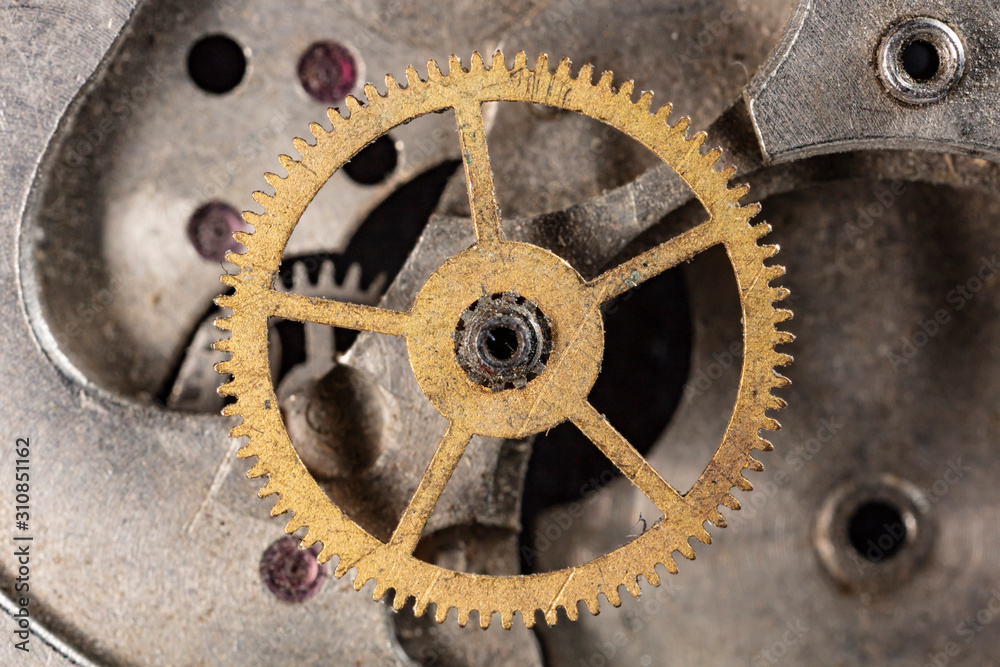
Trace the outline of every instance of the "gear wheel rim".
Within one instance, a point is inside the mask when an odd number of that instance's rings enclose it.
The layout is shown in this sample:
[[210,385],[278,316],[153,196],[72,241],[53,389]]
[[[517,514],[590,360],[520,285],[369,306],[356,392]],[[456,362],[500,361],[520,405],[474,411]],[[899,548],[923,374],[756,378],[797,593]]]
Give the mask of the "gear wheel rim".
[[[293,142],[303,159],[278,156],[289,176],[264,175],[276,194],[253,193],[265,212],[243,214],[255,232],[235,234],[247,251],[227,257],[241,272],[220,278],[236,292],[216,301],[233,312],[216,325],[233,333],[216,347],[232,356],[215,369],[233,377],[219,392],[237,398],[223,413],[243,418],[230,435],[250,440],[237,454],[242,458],[258,458],[248,477],[269,477],[258,496],[279,495],[271,516],[294,512],[285,529],[289,534],[306,527],[303,548],[322,542],[321,563],[338,555],[337,578],[356,568],[355,590],[375,579],[374,600],[394,589],[393,607],[400,610],[411,596],[418,617],[435,603],[435,621],[444,622],[453,606],[463,627],[474,610],[485,629],[495,613],[507,629],[518,612],[527,627],[532,627],[540,610],[549,626],[556,622],[559,607],[574,621],[581,601],[596,616],[601,593],[614,606],[620,606],[620,586],[638,598],[640,577],[658,587],[657,564],[677,574],[676,552],[693,561],[695,554],[689,539],[712,543],[704,522],[726,526],[718,507],[741,508],[730,489],[753,490],[742,470],[764,470],[751,452],[773,448],[758,432],[781,428],[766,412],[785,406],[771,391],[790,382],[774,370],[791,362],[791,357],[773,349],[793,338],[776,327],[792,314],[773,305],[788,296],[788,289],[769,285],[784,273],[784,267],[764,264],[779,248],[756,243],[771,230],[767,223],[749,224],[761,206],[738,204],[749,188],[727,186],[736,168],[714,169],[722,150],[702,151],[706,133],[687,138],[688,118],[669,124],[670,104],[650,113],[651,93],[645,92],[634,103],[632,80],[613,89],[610,71],[593,84],[593,67],[585,64],[574,78],[569,59],[563,59],[553,73],[544,54],[530,70],[523,52],[518,53],[510,70],[499,50],[488,69],[477,52],[466,70],[454,55],[446,75],[430,60],[426,80],[408,66],[405,87],[386,75],[387,94],[381,96],[372,84],[365,85],[366,104],[350,96],[345,103],[349,118],[331,108],[332,133],[316,123],[309,125],[316,144],[297,138]],[[739,288],[744,331],[744,363],[733,413],[717,450],[685,497],[692,511],[674,521],[663,520],[618,549],[578,566],[532,575],[492,576],[452,571],[399,553],[358,526],[330,501],[296,455],[277,409],[267,361],[266,330],[268,313],[258,297],[272,289],[284,247],[302,212],[329,177],[364,146],[403,122],[433,112],[448,109],[471,99],[482,103],[494,101],[531,102],[575,111],[613,127],[645,145],[680,175],[724,234],[715,244],[724,244]],[[341,141],[345,133],[357,141]]]

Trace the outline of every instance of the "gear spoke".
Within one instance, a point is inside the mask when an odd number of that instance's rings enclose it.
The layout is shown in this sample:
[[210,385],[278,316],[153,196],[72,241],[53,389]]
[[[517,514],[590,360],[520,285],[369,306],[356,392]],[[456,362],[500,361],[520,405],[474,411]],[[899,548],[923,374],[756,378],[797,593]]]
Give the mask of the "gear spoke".
[[407,507],[404,511],[398,525],[389,542],[389,546],[403,551],[408,554],[413,554],[423,530],[452,474],[471,439],[472,434],[465,429],[459,428],[452,422],[439,444],[437,449]]
[[271,316],[306,323],[313,323],[361,331],[370,331],[395,336],[406,335],[409,314],[407,313],[370,306],[282,292],[269,291]]
[[487,245],[494,244],[503,240],[502,223],[494,185],[493,176],[487,147],[485,126],[480,101],[471,101],[454,107],[459,133],[471,213],[478,244]]
[[589,402],[583,402],[569,418],[580,431],[597,446],[620,471],[668,518],[687,512],[687,502],[645,459]]
[[601,303],[617,297],[632,288],[693,257],[721,241],[716,232],[717,226],[709,220],[660,244],[653,248],[605,272],[588,283],[588,288],[594,291]]

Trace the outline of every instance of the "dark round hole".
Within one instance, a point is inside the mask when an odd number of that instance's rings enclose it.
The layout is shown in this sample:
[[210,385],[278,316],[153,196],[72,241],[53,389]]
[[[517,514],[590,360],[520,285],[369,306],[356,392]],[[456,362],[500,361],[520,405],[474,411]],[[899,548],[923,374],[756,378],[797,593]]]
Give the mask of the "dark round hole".
[[486,337],[485,344],[488,354],[498,361],[506,361],[512,358],[518,350],[519,343],[517,333],[512,329],[506,326],[501,325],[488,329]]
[[395,142],[389,135],[383,135],[364,148],[347,163],[343,168],[346,174],[357,183],[364,185],[373,185],[383,182],[395,169],[398,162],[398,155]]
[[932,79],[940,69],[940,58],[937,48],[930,42],[923,40],[915,40],[904,47],[901,53],[901,62],[903,70],[915,81],[922,82]]
[[354,57],[348,49],[338,43],[326,41],[312,44],[304,53],[299,61],[297,71],[300,82],[307,94],[321,102],[332,104],[342,101],[355,87],[358,77],[358,66]]
[[233,237],[234,232],[246,231],[250,228],[243,220],[239,212],[231,206],[222,202],[209,202],[196,210],[188,221],[187,232],[190,241],[195,249],[203,258],[213,261],[224,261],[227,252],[237,252],[244,249]]
[[870,562],[877,562],[894,557],[900,550],[906,541],[907,529],[900,511],[894,506],[883,501],[870,501],[859,506],[850,517],[848,527],[848,536],[851,544],[856,551]]
[[242,81],[247,69],[246,55],[240,45],[230,37],[219,34],[205,37],[196,42],[188,53],[187,66],[189,75],[194,83],[204,91],[216,94],[222,94],[231,91]]
[[316,546],[303,550],[298,549],[298,539],[293,537],[284,537],[275,542],[265,550],[260,563],[260,574],[266,586],[276,597],[287,602],[302,602],[315,594],[321,588],[326,577],[326,566],[318,562],[317,557],[319,550]]

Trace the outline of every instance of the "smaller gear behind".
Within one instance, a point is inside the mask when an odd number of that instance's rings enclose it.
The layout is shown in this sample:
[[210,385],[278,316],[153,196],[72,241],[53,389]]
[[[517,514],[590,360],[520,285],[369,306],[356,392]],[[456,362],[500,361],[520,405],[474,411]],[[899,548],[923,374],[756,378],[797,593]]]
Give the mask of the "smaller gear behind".
[[[186,347],[183,358],[163,402],[171,410],[204,413],[218,413],[224,407],[225,399],[217,392],[224,379],[212,370],[214,364],[224,360],[226,355],[215,350],[213,345],[218,339],[218,330],[214,325],[215,320],[224,315],[222,309],[214,306],[200,322]],[[366,286],[362,286],[362,270],[358,264],[350,264],[342,282],[336,282],[334,261],[330,259],[319,259],[310,256],[292,259],[288,264],[291,268],[290,283],[287,288],[280,278],[276,282],[276,289],[326,298],[370,305],[377,303],[384,289],[385,277],[379,276]],[[285,349],[285,356],[291,358],[288,371],[281,379],[290,386],[311,375],[318,377],[332,367],[336,349],[334,330],[306,322],[304,328],[304,342],[300,364],[298,356]],[[282,336],[272,333],[269,353],[272,368],[281,369],[283,349],[281,344]],[[310,280],[309,269],[318,265],[318,275],[315,282]]]
[[[228,257],[242,271],[221,278],[235,292],[217,301],[234,313],[216,324],[233,335],[216,346],[232,356],[215,368],[234,377],[219,390],[238,399],[223,412],[244,417],[230,435],[250,439],[238,455],[258,458],[248,475],[270,477],[259,496],[281,495],[271,514],[295,512],[285,531],[307,528],[303,546],[323,542],[320,561],[339,556],[336,577],[356,568],[355,589],[375,579],[375,600],[394,589],[393,606],[401,609],[412,596],[417,616],[436,604],[435,620],[443,621],[454,606],[461,626],[477,611],[481,627],[488,627],[495,612],[509,629],[516,613],[531,627],[540,611],[548,624],[556,623],[559,608],[575,620],[580,602],[596,615],[601,594],[618,607],[620,585],[638,597],[640,576],[658,586],[657,564],[676,574],[675,552],[694,560],[691,538],[711,543],[705,524],[726,525],[718,507],[740,508],[730,489],[753,490],[743,470],[763,470],[752,451],[772,449],[758,432],[780,428],[765,412],[785,406],[771,391],[789,382],[774,369],[792,361],[774,348],[793,339],[776,326],[792,314],[773,306],[789,292],[770,283],[785,273],[783,267],[765,263],[779,248],[757,244],[771,226],[749,223],[761,206],[739,204],[749,188],[727,185],[736,170],[715,168],[722,150],[703,152],[705,133],[687,137],[688,118],[669,124],[670,104],[651,114],[651,92],[632,100],[633,82],[614,87],[608,71],[594,84],[592,66],[586,65],[574,76],[567,58],[552,72],[544,54],[531,70],[522,51],[510,69],[498,50],[489,68],[476,53],[467,70],[454,55],[447,76],[431,60],[426,80],[408,67],[405,87],[387,75],[385,95],[366,85],[367,103],[347,98],[348,119],[330,109],[331,131],[311,124],[315,142],[293,141],[302,158],[278,157],[289,176],[265,175],[276,194],[253,193],[264,214],[244,213],[255,233],[235,235],[248,251]],[[420,115],[450,109],[455,112],[476,242],[441,264],[421,288],[408,312],[280,293],[273,286],[283,250],[303,211],[325,182],[361,148],[398,125]],[[720,445],[691,489],[682,494],[665,481],[587,400],[605,352],[601,305],[717,244],[725,247],[738,285],[743,314],[744,364],[734,410]],[[496,200],[481,106],[496,101],[532,102],[578,112],[614,127],[649,148],[684,180],[710,215],[708,220],[588,281],[566,262],[541,246],[507,239]],[[486,576],[443,569],[414,557],[415,546],[473,435],[501,438],[523,438],[569,420],[662,512],[664,518],[620,548],[579,566],[527,576]],[[390,539],[381,541],[366,531],[325,495],[294,444],[268,377],[267,321],[275,317],[403,337],[418,387],[449,424]],[[467,314],[484,295],[506,295],[510,305],[531,302],[537,309],[501,313],[480,323],[490,333],[507,327],[512,338],[509,358],[520,358],[518,330],[502,318],[522,319],[528,352],[512,386],[486,386],[464,369],[455,345],[487,364],[502,360],[503,350],[461,344]],[[543,318],[551,333],[551,349],[542,369],[534,352],[550,339],[541,326]]]

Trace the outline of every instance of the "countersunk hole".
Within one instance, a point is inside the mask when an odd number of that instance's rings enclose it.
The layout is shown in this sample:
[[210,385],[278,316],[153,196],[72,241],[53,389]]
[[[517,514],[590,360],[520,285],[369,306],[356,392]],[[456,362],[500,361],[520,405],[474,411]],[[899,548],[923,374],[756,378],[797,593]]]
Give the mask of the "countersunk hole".
[[364,185],[374,185],[382,182],[394,171],[398,163],[398,153],[395,141],[388,135],[383,135],[367,146],[351,159],[343,168],[346,174],[357,183]]
[[867,501],[859,506],[848,520],[848,537],[853,548],[863,557],[872,562],[879,562],[896,556],[906,541],[907,529],[901,512],[897,507],[882,500]]
[[925,82],[934,78],[940,70],[941,60],[937,47],[929,41],[919,39],[911,42],[903,48],[900,57],[902,68],[910,77],[919,82]]
[[499,325],[488,330],[485,344],[488,354],[498,361],[506,361],[512,358],[516,353],[519,346],[517,333],[512,329],[503,325]]
[[217,34],[203,37],[193,45],[188,54],[187,65],[189,75],[194,83],[203,90],[215,94],[223,94],[231,91],[242,81],[247,69],[247,61],[243,48],[234,40],[226,35]]
[[354,88],[357,83],[359,71],[358,64],[352,52],[342,45],[332,41],[316,42],[308,47],[299,60],[297,71],[300,82],[306,93],[315,100],[329,104],[334,104],[343,101]]

